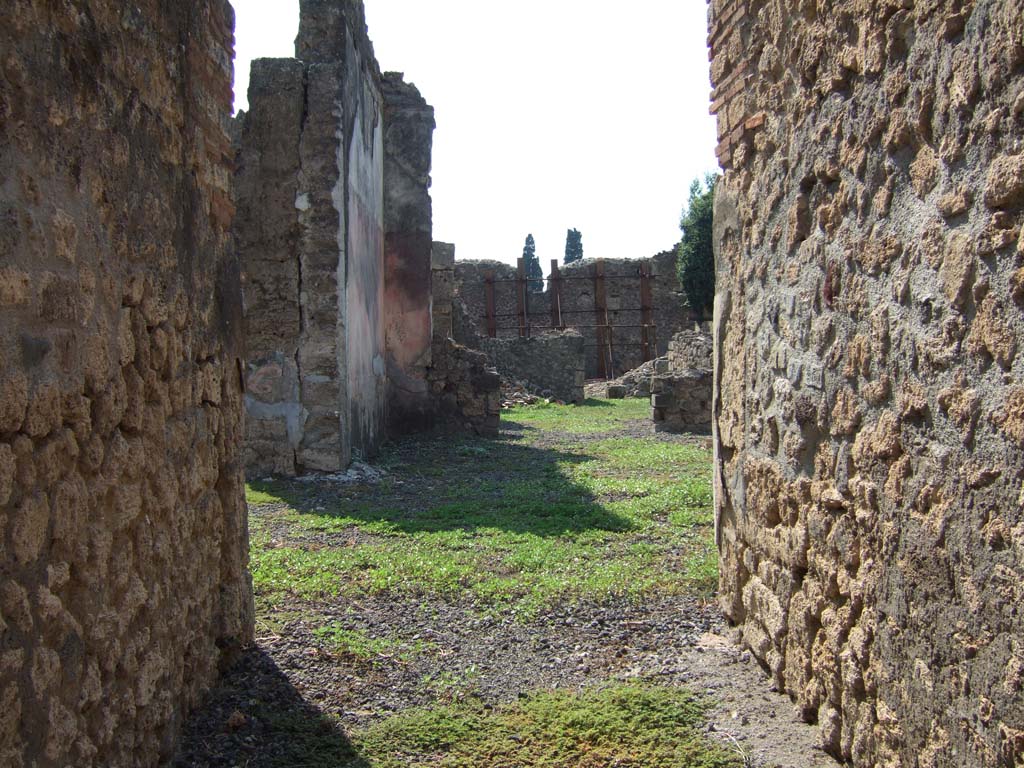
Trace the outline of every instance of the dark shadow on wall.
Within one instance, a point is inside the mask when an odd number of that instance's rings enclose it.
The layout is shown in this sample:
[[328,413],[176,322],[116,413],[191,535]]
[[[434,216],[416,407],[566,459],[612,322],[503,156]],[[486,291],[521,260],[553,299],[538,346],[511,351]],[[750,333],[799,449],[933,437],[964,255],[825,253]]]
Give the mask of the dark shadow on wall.
[[370,768],[370,763],[359,755],[340,726],[331,720],[315,705],[305,700],[270,656],[256,646],[247,651],[223,676],[218,686],[209,692],[206,702],[186,722],[178,752],[171,764],[172,768],[293,768],[300,766],[311,768]]
[[378,463],[387,473],[379,484],[338,485],[327,481],[252,481],[249,488],[281,501],[300,514],[351,520],[355,523],[385,523],[397,532],[410,533],[490,529],[552,537],[595,531],[628,531],[634,526],[631,520],[606,509],[586,488],[572,479],[571,467],[591,460],[591,456],[516,444],[516,433],[503,421],[504,434],[497,439],[436,437],[414,437],[386,447]]

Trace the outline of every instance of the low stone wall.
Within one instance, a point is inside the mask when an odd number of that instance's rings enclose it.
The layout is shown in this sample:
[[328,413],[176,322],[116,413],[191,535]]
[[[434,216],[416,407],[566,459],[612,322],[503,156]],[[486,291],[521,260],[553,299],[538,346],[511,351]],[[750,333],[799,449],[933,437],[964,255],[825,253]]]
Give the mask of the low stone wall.
[[527,338],[483,338],[480,346],[504,380],[520,384],[528,391],[544,397],[568,403],[581,403],[584,399],[584,339],[579,333],[568,331]]
[[242,436],[241,293],[231,246],[231,148],[225,133],[231,106],[233,12],[226,0],[129,4],[107,0],[70,4],[28,0],[0,4],[0,483],[0,766],[156,766],[170,759],[181,723],[237,648],[252,640],[252,600],[247,571],[248,545],[240,448]]
[[713,339],[710,334],[697,330],[688,330],[675,334],[669,343],[668,362],[670,369],[676,370],[690,368],[709,370],[713,369]]
[[490,363],[488,356],[482,352],[464,347],[448,337],[434,346],[432,366],[426,371],[435,405],[434,427],[469,432],[484,436],[496,436],[498,432],[501,407],[500,388],[501,379]]
[[1019,0],[956,0],[781,3],[756,0],[712,0],[712,67],[724,176],[716,187],[714,218],[716,261],[715,500],[723,608],[781,689],[793,696],[807,720],[819,722],[826,750],[857,767],[1007,767],[1024,765],[1024,398],[1024,153],[1024,7]]
[[675,334],[670,342],[668,356],[655,362],[655,374],[650,378],[648,388],[651,395],[652,417],[656,431],[685,432],[709,432],[711,427],[712,367],[712,340],[710,335],[698,330],[688,330]]
[[655,432],[693,432],[710,433],[711,425],[712,370],[691,368],[670,370],[667,361],[661,367],[667,370],[651,377],[649,387],[651,395],[652,416]]

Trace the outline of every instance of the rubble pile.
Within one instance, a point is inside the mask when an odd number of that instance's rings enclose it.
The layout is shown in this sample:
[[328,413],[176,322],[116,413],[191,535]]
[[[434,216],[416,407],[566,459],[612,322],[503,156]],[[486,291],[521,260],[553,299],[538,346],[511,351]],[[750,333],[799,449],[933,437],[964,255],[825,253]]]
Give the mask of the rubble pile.
[[612,396],[609,392],[609,387],[619,387],[624,389],[624,394],[615,393],[620,397],[639,398],[646,398],[650,396],[650,380],[656,373],[668,371],[668,357],[660,357],[648,361],[610,381],[598,380],[591,380],[586,383],[584,389],[586,397],[594,397],[603,398]]

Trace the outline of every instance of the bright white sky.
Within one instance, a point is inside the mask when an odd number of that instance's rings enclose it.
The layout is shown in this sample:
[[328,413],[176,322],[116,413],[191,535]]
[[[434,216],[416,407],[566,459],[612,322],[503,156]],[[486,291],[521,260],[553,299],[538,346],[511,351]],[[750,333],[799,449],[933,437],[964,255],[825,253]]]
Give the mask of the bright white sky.
[[[581,230],[585,257],[645,257],[670,247],[679,239],[678,220],[692,179],[717,169],[715,123],[708,113],[709,87],[705,1],[699,0],[635,0],[627,4],[605,0],[365,0],[369,30],[382,71],[403,71],[435,109],[432,191],[435,239],[455,243],[458,259],[488,258],[514,263],[529,232],[533,234],[545,273],[552,258],[563,259],[566,229]],[[236,108],[245,108],[251,58],[293,56],[298,22],[298,0],[232,0],[236,11]]]

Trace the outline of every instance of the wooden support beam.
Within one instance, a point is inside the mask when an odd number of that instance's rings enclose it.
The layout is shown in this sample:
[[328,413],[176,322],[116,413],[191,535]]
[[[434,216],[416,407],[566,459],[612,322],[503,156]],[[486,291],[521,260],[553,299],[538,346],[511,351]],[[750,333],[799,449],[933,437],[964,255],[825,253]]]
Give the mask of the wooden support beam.
[[640,299],[642,328],[641,333],[641,341],[642,361],[646,362],[656,357],[656,344],[653,337],[654,333],[653,308],[650,267],[650,263],[645,261],[640,264]]
[[551,259],[551,271],[549,283],[549,292],[551,312],[551,322],[552,328],[557,328],[561,330],[565,328],[562,318],[561,306],[562,296],[562,277],[559,268],[557,259]]
[[611,355],[611,331],[607,309],[605,280],[603,259],[597,259],[594,265],[594,300],[596,323],[598,366],[598,372],[600,376],[608,380],[614,377],[614,368]]
[[516,287],[516,295],[519,336],[525,338],[529,336],[528,325],[527,292],[527,286],[525,266],[525,260],[521,258],[517,260]]
[[493,270],[484,271],[484,279],[487,333],[490,338],[495,338],[497,334],[496,309],[495,296],[495,274]]

